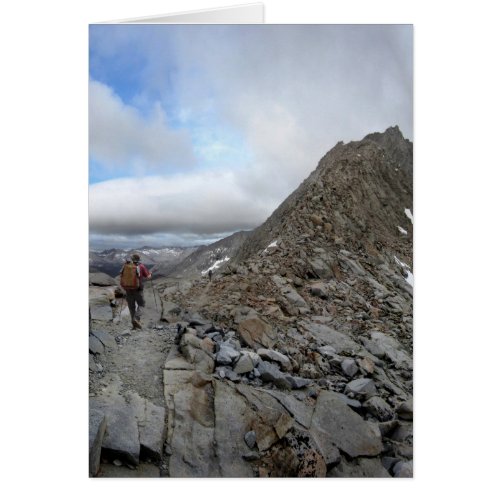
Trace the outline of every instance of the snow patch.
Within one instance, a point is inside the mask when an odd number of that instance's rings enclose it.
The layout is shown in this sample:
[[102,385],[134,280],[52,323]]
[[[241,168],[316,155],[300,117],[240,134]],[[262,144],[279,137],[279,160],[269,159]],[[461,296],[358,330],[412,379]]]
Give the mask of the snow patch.
[[406,275],[405,279],[413,288],[414,284],[414,277],[410,269],[409,265],[401,261],[395,256],[394,257],[394,258],[397,264],[401,266],[406,271]]
[[203,275],[207,274],[211,269],[212,271],[217,269],[225,262],[229,261],[230,259],[230,258],[226,256],[226,257],[220,260],[217,260],[212,266],[207,269],[203,271],[201,271],[202,276]]
[[276,247],[277,245],[278,240],[274,240],[276,241],[271,242],[266,248]]
[[399,231],[403,234],[406,235],[407,235],[407,231],[403,228],[399,226],[397,226]]
[[406,216],[410,219],[412,224],[413,224],[413,217],[412,213],[410,209],[406,208],[404,212]]

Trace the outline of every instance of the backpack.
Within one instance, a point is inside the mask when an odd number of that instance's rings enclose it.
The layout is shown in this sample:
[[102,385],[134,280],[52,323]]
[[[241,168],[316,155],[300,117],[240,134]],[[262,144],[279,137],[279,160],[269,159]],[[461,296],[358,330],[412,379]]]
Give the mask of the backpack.
[[139,265],[132,263],[126,263],[122,269],[120,283],[121,287],[126,290],[134,290],[139,289],[140,285],[140,274]]

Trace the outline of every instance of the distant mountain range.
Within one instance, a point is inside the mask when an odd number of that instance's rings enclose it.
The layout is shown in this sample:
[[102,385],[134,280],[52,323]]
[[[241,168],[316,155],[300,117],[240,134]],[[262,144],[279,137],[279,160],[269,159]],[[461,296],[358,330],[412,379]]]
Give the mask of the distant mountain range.
[[157,248],[145,246],[141,248],[132,250],[114,249],[99,251],[90,250],[89,255],[89,272],[103,272],[111,276],[116,276],[119,272],[126,258],[134,253],[139,254],[143,263],[154,272],[156,276],[166,276],[169,272],[170,268],[174,267],[192,253],[198,249],[198,247],[167,247]]

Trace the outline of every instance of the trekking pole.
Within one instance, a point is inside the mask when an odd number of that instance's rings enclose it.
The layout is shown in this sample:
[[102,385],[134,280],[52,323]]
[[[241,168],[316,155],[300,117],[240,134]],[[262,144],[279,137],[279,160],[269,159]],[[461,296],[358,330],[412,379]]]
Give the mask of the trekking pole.
[[[155,305],[157,314],[160,314],[158,308],[158,306],[156,298],[155,288],[153,284],[153,280],[151,277],[151,285],[155,302]],[[155,320],[155,327],[157,327],[157,324]]]
[[118,317],[118,323],[122,322],[121,321],[121,314],[125,298],[123,297],[122,296],[121,300],[119,312]]

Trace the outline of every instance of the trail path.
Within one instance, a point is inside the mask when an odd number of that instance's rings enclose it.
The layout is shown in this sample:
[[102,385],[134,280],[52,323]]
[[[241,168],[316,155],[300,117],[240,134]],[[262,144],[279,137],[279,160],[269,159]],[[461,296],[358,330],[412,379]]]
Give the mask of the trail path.
[[[91,324],[93,332],[105,332],[115,339],[106,345],[103,353],[98,356],[102,371],[91,372],[89,383],[90,406],[127,407],[128,404],[140,401],[140,405],[144,406],[151,403],[156,407],[165,408],[165,401],[163,391],[163,366],[175,336],[175,325],[168,325],[159,321],[161,309],[158,296],[156,297],[158,309],[157,311],[152,289],[147,285],[144,296],[146,304],[141,321],[143,329],[133,330],[126,302],[119,300],[116,317],[112,320],[111,308],[109,308],[109,317],[105,319],[101,309],[98,319],[92,319]],[[141,462],[136,470],[131,470],[124,466],[117,467],[110,463],[101,468],[101,475],[112,477],[133,477],[138,474],[143,475],[145,471],[140,471],[144,466],[141,448]],[[146,473],[156,475],[166,475],[166,465],[156,461],[154,465],[150,463],[145,465],[151,469]]]

